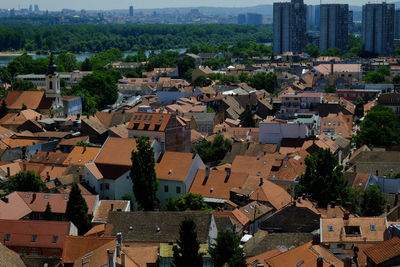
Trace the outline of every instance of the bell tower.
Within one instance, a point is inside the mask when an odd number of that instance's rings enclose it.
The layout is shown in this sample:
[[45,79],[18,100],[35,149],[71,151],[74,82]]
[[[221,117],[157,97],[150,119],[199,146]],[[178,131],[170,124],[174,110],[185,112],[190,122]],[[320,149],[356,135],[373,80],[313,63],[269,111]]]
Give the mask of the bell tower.
[[63,108],[63,104],[61,99],[61,95],[60,80],[59,75],[56,71],[56,67],[57,67],[54,61],[54,56],[52,52],[50,55],[50,59],[48,67],[46,74],[46,89],[45,93],[47,98],[53,99],[52,109],[54,112],[54,114],[60,114],[61,111],[62,113]]

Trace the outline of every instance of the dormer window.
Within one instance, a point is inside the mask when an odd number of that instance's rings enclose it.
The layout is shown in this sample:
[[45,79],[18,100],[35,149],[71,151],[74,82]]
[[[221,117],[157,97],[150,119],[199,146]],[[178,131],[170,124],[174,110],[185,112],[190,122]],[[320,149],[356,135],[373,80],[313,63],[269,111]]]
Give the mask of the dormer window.
[[361,236],[361,231],[360,226],[344,226],[344,228],[346,236],[351,237]]

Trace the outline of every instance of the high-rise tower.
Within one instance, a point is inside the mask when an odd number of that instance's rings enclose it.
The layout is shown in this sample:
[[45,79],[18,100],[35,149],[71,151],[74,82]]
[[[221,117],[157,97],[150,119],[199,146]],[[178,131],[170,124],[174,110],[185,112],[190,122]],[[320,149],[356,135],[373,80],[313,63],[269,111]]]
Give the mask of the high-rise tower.
[[330,48],[338,48],[342,51],[346,51],[348,36],[349,8],[348,4],[324,4],[320,6],[320,50],[323,52],[327,51]]

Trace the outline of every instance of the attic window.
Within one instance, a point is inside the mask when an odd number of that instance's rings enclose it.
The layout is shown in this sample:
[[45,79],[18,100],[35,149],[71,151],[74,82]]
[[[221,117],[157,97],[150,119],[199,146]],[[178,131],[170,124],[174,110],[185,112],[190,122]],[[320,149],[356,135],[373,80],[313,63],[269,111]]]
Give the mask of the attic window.
[[296,265],[296,267],[300,267],[301,266],[304,264],[304,260],[299,261]]
[[25,196],[26,198],[30,198],[31,194],[26,194]]
[[376,226],[374,225],[370,225],[370,230],[372,231],[376,231]]
[[158,125],[157,123],[155,126],[155,130],[154,128],[155,131],[159,131],[160,127],[159,123]]
[[53,236],[52,239],[52,243],[57,243],[58,239],[58,236]]
[[64,200],[68,200],[68,195],[65,195],[64,198]]
[[11,236],[9,235],[11,234],[6,234],[4,238],[4,241],[9,241]]
[[150,116],[152,115],[148,116],[148,120],[152,120],[152,116]]
[[148,130],[150,126],[150,124],[146,123],[144,126],[144,130]]
[[44,199],[49,199],[51,197],[48,195],[44,195]]
[[163,120],[163,116],[160,116],[159,121],[162,121]]
[[344,226],[344,228],[346,236],[361,236],[361,231],[360,226]]
[[333,226],[329,225],[328,227],[328,231],[331,232],[333,232]]
[[133,128],[134,130],[138,129],[139,125],[139,123],[134,123]]
[[37,235],[32,235],[31,238],[31,242],[37,242]]

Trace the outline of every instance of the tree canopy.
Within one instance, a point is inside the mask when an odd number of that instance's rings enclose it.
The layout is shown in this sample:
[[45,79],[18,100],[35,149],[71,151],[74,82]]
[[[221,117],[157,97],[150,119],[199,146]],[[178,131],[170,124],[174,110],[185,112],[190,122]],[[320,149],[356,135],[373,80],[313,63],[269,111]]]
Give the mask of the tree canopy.
[[363,194],[361,204],[361,210],[362,216],[380,216],[385,210],[386,202],[387,202],[386,198],[384,194],[377,185],[372,185],[367,188]]
[[132,169],[131,167],[130,177],[133,183],[133,190],[135,197],[140,209],[147,211],[153,210],[158,203],[156,196],[157,191],[159,183],[156,177],[155,168],[154,153],[150,141],[148,137],[141,136],[136,139],[137,145],[137,150],[132,151]]
[[254,127],[256,126],[256,122],[254,118],[254,115],[250,107],[247,107],[245,111],[241,114],[240,119],[240,123],[242,127]]
[[346,199],[346,190],[347,182],[342,173],[342,167],[338,165],[337,157],[331,153],[329,149],[319,149],[318,151],[306,157],[305,161],[306,169],[305,173],[301,176],[299,184],[296,188],[296,191],[298,195],[304,194],[309,195],[312,200],[317,201],[319,206],[324,207],[329,203],[336,200],[337,198]]
[[33,171],[21,171],[16,174],[12,176],[11,176],[4,182],[3,183],[1,187],[8,193],[11,193],[15,191],[39,192],[41,192],[45,189],[46,189],[45,183],[42,181],[40,177],[36,175]]
[[194,211],[199,210],[207,210],[211,209],[208,206],[204,201],[203,196],[199,194],[187,193],[189,194],[182,195],[176,198],[170,199],[167,201],[164,207],[164,210],[171,211],[183,211],[190,210]]
[[229,267],[243,267],[247,266],[245,257],[242,248],[240,248],[240,240],[238,236],[232,232],[225,230],[226,231],[219,232],[217,236],[216,243],[211,245],[209,249],[209,253],[212,259],[215,266],[220,267],[226,266],[225,263]]
[[363,145],[374,146],[390,146],[396,144],[400,144],[400,123],[398,118],[394,112],[389,108],[382,106],[375,106],[369,111],[362,122],[360,126],[360,130],[353,138],[356,145],[359,147]]
[[174,246],[174,251],[173,255],[174,259],[173,262],[173,266],[178,267],[188,267],[186,266],[203,267],[203,262],[202,253],[199,252],[200,248],[200,244],[197,237],[196,225],[192,219],[188,218],[181,222],[179,232],[179,238],[177,241],[177,246]]
[[388,83],[388,79],[385,77],[390,76],[390,70],[388,67],[382,66],[375,70],[367,72],[364,76],[363,79],[366,83],[379,84],[384,83]]
[[217,161],[222,160],[227,152],[231,149],[232,143],[230,140],[224,138],[223,135],[219,134],[217,135],[216,135],[213,141],[205,141],[199,144],[195,147],[195,150],[200,156],[204,162],[213,162]]

